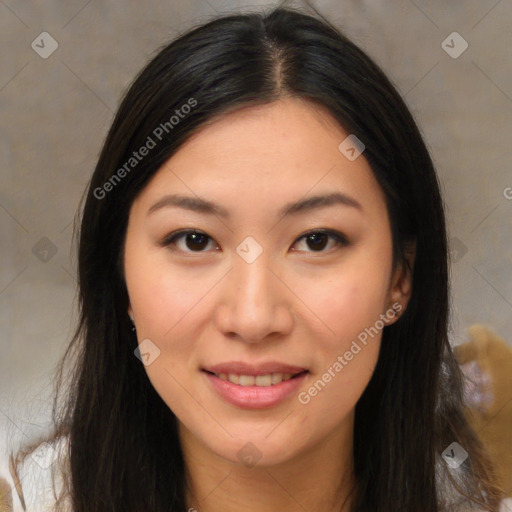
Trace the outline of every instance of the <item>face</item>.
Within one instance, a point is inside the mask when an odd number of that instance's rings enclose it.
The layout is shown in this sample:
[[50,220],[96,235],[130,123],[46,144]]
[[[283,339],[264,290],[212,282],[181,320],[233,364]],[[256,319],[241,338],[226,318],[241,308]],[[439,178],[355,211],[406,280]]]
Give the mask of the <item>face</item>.
[[[225,460],[240,464],[244,453],[260,457],[259,465],[281,463],[309,450],[352,424],[355,405],[368,383],[377,363],[383,326],[396,321],[391,309],[404,310],[410,294],[410,276],[400,267],[393,270],[391,232],[383,193],[363,155],[349,160],[338,147],[348,135],[323,108],[302,100],[289,99],[263,106],[247,108],[226,115],[198,131],[159,170],[131,206],[125,244],[125,276],[130,302],[129,313],[134,319],[141,352],[146,354],[145,370],[156,391],[177,417],[180,433]],[[261,374],[291,373],[298,376],[280,383],[280,375],[262,378]],[[230,380],[205,372],[232,373]],[[179,203],[171,195],[190,198]],[[226,362],[228,368],[211,368]],[[332,195],[330,199],[307,200]]]

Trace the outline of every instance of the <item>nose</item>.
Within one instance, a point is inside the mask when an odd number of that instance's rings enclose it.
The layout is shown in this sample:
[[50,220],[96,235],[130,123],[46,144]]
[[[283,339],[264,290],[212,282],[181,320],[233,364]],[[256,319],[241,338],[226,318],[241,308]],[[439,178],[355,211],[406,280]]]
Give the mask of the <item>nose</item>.
[[291,311],[291,302],[293,294],[279,275],[277,271],[270,266],[264,251],[254,262],[248,263],[236,255],[232,270],[227,275],[224,281],[220,300],[216,310],[216,326],[226,336],[238,339],[247,343],[257,343],[266,339],[283,337],[291,331],[293,323],[293,317]]

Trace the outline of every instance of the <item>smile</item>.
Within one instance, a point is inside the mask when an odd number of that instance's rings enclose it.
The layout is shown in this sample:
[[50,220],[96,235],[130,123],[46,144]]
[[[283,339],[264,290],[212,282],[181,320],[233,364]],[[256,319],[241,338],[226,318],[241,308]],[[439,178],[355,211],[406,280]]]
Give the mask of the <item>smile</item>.
[[234,384],[242,386],[251,386],[266,387],[279,384],[284,381],[297,377],[301,373],[293,375],[290,373],[274,373],[263,375],[253,376],[255,375],[242,375],[230,373],[229,374],[223,373],[213,375],[224,381],[228,381]]
[[299,391],[309,373],[307,370],[301,372],[294,375],[290,374],[275,373],[262,375],[215,374],[209,371],[203,370],[202,372],[207,378],[210,388],[214,394],[230,404],[243,409],[263,409],[272,407],[284,402]]

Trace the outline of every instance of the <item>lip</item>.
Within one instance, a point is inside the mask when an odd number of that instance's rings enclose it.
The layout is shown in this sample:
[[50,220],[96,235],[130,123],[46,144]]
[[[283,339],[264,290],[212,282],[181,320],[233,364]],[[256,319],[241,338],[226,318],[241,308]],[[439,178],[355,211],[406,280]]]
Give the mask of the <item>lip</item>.
[[299,375],[281,383],[267,387],[259,386],[241,386],[221,379],[215,375],[203,369],[202,373],[206,376],[214,390],[219,396],[229,403],[243,409],[265,409],[275,406],[284,401],[294,394],[303,383],[309,373],[306,369]]
[[271,361],[259,364],[251,364],[240,361],[232,361],[201,368],[204,370],[218,375],[220,373],[257,376],[275,373],[289,373],[293,375],[306,371],[308,369],[296,366],[293,366],[275,361]]

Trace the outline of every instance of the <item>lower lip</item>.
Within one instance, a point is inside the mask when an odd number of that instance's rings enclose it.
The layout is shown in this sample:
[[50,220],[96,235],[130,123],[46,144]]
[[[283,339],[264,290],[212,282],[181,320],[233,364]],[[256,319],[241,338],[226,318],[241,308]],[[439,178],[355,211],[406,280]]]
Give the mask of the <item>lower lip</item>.
[[225,400],[235,406],[246,409],[260,409],[273,407],[290,397],[303,384],[308,372],[304,372],[297,377],[282,382],[278,384],[265,387],[261,386],[242,386],[225,381],[214,375],[203,370],[216,392]]

